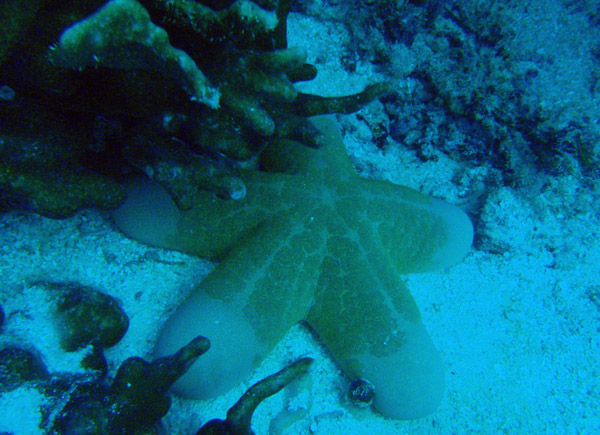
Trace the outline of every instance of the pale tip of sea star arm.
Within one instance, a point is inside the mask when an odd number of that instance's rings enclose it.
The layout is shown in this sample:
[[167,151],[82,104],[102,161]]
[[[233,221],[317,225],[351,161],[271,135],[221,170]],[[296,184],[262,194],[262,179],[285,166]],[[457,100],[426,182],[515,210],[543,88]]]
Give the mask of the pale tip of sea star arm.
[[439,199],[432,198],[432,204],[431,208],[434,213],[440,214],[448,229],[447,238],[446,243],[441,246],[435,253],[433,257],[425,267],[423,271],[438,270],[455,264],[462,260],[470,249],[473,238],[473,226],[467,214],[458,207]]

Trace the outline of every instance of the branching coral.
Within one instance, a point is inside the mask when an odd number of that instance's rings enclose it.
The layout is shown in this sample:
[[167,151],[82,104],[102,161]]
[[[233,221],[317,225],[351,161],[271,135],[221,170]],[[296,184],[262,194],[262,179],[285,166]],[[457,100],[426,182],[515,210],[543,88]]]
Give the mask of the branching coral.
[[[123,200],[123,191],[116,182],[125,174],[141,170],[168,189],[178,206],[185,209],[197,189],[210,190],[226,198],[243,199],[247,188],[229,169],[259,154],[269,142],[292,139],[317,148],[323,139],[306,118],[314,114],[353,111],[388,90],[384,85],[374,86],[355,96],[327,99],[297,92],[294,82],[315,78],[316,68],[306,63],[305,49],[287,46],[286,23],[290,0],[276,2],[163,0],[89,0],[85,2],[31,2],[31,7],[24,9],[23,16],[0,14],[3,22],[19,29],[6,36],[11,48],[0,57],[0,82],[15,90],[17,99],[0,102],[2,112],[16,114],[35,123],[35,129],[15,128],[5,121],[0,152],[4,164],[0,169],[0,197],[5,197],[4,208],[25,208],[50,217],[65,217],[86,206],[115,207]],[[52,167],[51,177],[44,177],[45,158],[39,156],[53,154],[55,131],[60,131],[60,146],[68,150]],[[99,117],[116,126],[111,133],[92,136]],[[35,143],[37,152],[19,145],[25,140]],[[18,44],[23,50],[15,50],[15,35],[23,35]],[[64,120],[57,129],[53,116]],[[32,175],[27,168],[38,168]]]
[[138,69],[142,68],[155,70],[170,77],[190,94],[191,98],[216,108],[218,104],[219,93],[208,84],[207,80],[191,58],[183,51],[173,47],[170,43],[167,33],[160,27],[153,24],[147,11],[136,0],[111,0],[94,14],[87,18],[78,22],[63,32],[56,47],[52,47],[51,60],[55,64],[83,70],[86,66],[131,69]]

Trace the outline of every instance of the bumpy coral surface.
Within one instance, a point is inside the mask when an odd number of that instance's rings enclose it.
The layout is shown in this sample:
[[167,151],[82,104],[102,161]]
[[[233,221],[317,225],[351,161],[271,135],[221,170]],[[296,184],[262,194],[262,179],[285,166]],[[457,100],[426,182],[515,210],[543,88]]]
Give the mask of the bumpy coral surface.
[[292,139],[316,148],[322,141],[305,117],[320,113],[353,111],[387,90],[385,86],[374,86],[353,97],[326,99],[299,93],[293,83],[314,78],[317,69],[307,63],[304,49],[286,46],[286,21],[290,6],[289,1],[255,3],[249,0],[218,2],[183,0],[121,0],[54,3],[30,0],[22,7],[11,1],[0,5],[4,44],[0,56],[0,83],[6,91],[0,101],[2,136],[0,175],[0,194],[3,209],[29,209],[49,217],[66,217],[85,207],[115,208],[125,199],[119,180],[127,174],[142,171],[167,189],[182,209],[191,208],[190,199],[196,190],[205,189],[231,199],[242,199],[247,191],[242,181],[231,173],[231,168],[254,157],[270,142]]

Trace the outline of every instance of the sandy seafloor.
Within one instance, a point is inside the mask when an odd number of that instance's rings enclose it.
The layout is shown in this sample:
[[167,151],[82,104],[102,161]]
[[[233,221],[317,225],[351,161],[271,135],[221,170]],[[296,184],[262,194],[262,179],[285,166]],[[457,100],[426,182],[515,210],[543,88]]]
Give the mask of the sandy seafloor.
[[[349,382],[332,361],[328,352],[301,324],[294,328],[244,384],[208,403],[177,400],[163,423],[170,434],[193,434],[203,422],[215,417],[224,418],[225,412],[249,386],[297,358],[309,355],[316,360],[310,375],[264,402],[255,413],[252,426],[257,434],[353,434],[570,433],[575,434],[600,433],[600,257],[597,194],[584,189],[573,178],[555,179],[532,204],[510,188],[499,188],[485,210],[485,236],[509,246],[501,255],[473,249],[459,265],[438,272],[404,277],[422,311],[423,319],[447,366],[447,393],[437,413],[417,421],[391,421],[372,411],[353,408],[345,397]],[[89,210],[59,222],[23,212],[10,212],[0,217],[0,301],[8,317],[0,341],[36,347],[52,372],[76,371],[81,353],[68,354],[59,350],[52,317],[52,297],[33,285],[36,280],[77,281],[118,297],[130,318],[130,328],[123,341],[105,352],[113,372],[125,358],[135,355],[149,357],[157,330],[166,316],[213,267],[209,261],[136,243],[119,234],[107,213]],[[348,150],[361,174],[391,180],[459,204],[466,202],[469,192],[452,182],[458,165],[446,159],[422,164],[411,150],[398,148],[382,152],[371,143],[369,133],[356,115],[341,118]],[[290,45],[304,45],[320,71],[318,79],[304,89],[328,95],[357,91],[379,78],[370,65],[359,64],[353,75],[343,71],[333,53],[345,36],[343,32],[295,13],[290,20]],[[0,433],[38,434],[39,408],[47,399],[32,389],[21,388],[0,396]],[[364,117],[380,110],[376,102],[363,112]]]

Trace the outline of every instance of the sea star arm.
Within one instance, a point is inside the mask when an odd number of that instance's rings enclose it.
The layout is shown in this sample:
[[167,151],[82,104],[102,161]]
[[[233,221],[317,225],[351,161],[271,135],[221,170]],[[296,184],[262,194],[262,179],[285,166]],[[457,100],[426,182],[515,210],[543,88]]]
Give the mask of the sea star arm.
[[439,354],[421,321],[419,311],[411,295],[375,237],[364,238],[361,232],[333,237],[328,242],[328,253],[322,264],[314,303],[306,321],[321,338],[336,360],[350,377],[368,379],[375,387],[374,407],[387,417],[402,419],[418,418],[433,412],[438,406],[444,391],[444,368]]
[[[206,357],[196,363],[174,386],[174,390],[186,397],[206,399],[225,392],[239,383],[246,377],[292,326],[305,317],[311,305],[324,241],[320,241],[308,232],[304,222],[291,219],[286,213],[263,223],[241,240],[238,244],[190,295],[164,325],[154,350],[157,356],[168,354],[192,337],[202,332],[211,339],[211,350]],[[310,226],[310,220],[305,224]]]

